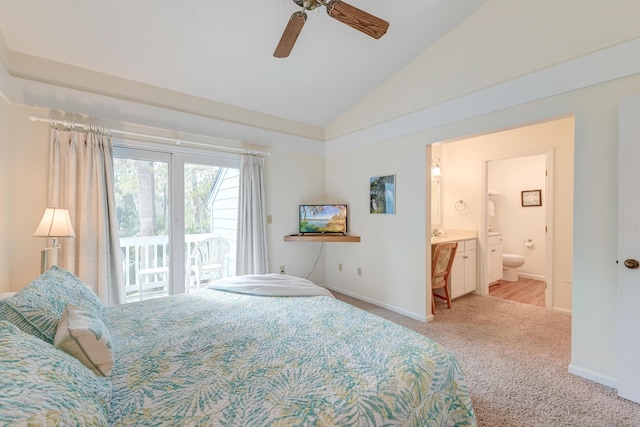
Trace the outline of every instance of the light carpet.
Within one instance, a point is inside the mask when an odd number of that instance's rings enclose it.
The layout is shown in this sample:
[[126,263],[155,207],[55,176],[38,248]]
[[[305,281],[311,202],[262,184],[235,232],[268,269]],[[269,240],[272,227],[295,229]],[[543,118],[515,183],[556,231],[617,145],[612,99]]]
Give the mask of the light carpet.
[[407,327],[431,338],[448,348],[459,360],[469,388],[479,426],[537,426],[640,426],[640,405],[618,397],[615,390],[570,374],[568,368],[570,362],[571,316],[549,312],[545,309],[491,297],[468,295],[454,300],[451,311],[440,303],[434,320],[426,324],[399,314],[333,291],[336,298]]

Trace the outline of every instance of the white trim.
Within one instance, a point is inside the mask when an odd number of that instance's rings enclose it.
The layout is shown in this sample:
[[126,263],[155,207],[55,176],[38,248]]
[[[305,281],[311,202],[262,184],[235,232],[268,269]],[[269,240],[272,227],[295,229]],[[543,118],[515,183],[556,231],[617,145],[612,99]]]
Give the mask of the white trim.
[[145,141],[129,139],[122,139],[117,137],[113,137],[113,144],[114,148],[135,150],[141,150],[150,152],[189,155],[198,156],[204,158],[214,158],[221,162],[220,166],[228,167],[239,168],[240,152],[227,152],[180,145],[168,144],[159,144],[149,140]]
[[411,312],[404,310],[394,306],[383,303],[374,299],[369,298],[358,294],[335,287],[324,284],[323,287],[360,300],[389,310],[411,318],[425,323],[433,319],[433,315],[431,313],[427,317]]
[[545,281],[545,276],[518,272],[518,277],[541,281]]
[[501,83],[449,101],[445,102],[327,141],[325,154],[329,155],[415,133],[451,123],[523,104],[548,97],[640,73],[640,37],[542,70]]
[[245,141],[270,148],[323,156],[349,150],[433,128],[544,98],[640,73],[640,37],[524,76],[519,77],[431,107],[324,142],[319,140],[213,118],[82,91],[11,76],[0,61],[0,91],[9,103],[54,111],[63,111],[81,118],[92,117],[100,119],[100,123],[109,122],[122,124],[125,128],[131,125],[131,117],[136,119],[135,125],[174,129],[178,132],[215,136],[227,140]]
[[[226,145],[217,145],[209,143],[191,141],[187,139],[175,137],[166,137],[147,133],[133,132],[110,128],[103,129],[111,134],[115,133],[121,135],[126,139],[133,138],[139,138],[145,141],[150,141],[154,140],[161,143],[183,147],[184,144],[200,147],[206,150],[218,151],[222,151],[263,156],[268,156],[270,153],[247,148],[242,148]],[[32,114],[27,117],[32,122],[45,122],[49,123],[53,126],[58,125],[69,128],[80,128],[86,131],[92,128],[93,124],[83,123],[77,123],[72,121],[60,120],[52,118],[43,117]],[[238,141],[208,137],[211,139],[233,144],[242,144]]]
[[193,135],[206,135],[219,140],[235,140],[241,144],[256,145],[267,148],[324,156],[324,142],[309,138],[223,120],[192,113],[187,113],[137,102],[130,101],[11,76],[7,76],[8,84],[0,85],[0,89],[11,104],[44,109],[42,114],[63,111],[77,121],[93,119],[97,120],[97,125],[112,128],[120,127],[124,130],[135,129],[142,127],[157,129],[172,129],[174,133],[187,133]]
[[614,389],[617,389],[618,383],[616,379],[600,375],[592,371],[579,367],[572,363],[568,367],[568,372],[572,374],[588,380],[590,380]]
[[572,316],[572,311],[567,309],[555,307],[554,307],[550,310],[553,312],[564,315],[571,316]]

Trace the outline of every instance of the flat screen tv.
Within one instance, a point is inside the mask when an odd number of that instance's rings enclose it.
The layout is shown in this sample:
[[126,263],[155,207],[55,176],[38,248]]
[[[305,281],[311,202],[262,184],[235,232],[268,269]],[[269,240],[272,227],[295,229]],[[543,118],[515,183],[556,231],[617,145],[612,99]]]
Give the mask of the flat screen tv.
[[347,204],[314,204],[312,205],[306,204],[304,205],[299,205],[299,234],[312,233],[336,233],[347,234]]

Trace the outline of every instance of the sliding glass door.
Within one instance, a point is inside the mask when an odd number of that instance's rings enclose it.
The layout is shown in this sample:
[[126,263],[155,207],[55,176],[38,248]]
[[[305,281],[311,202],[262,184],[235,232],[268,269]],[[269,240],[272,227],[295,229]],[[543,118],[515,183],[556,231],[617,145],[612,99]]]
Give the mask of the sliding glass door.
[[208,282],[217,278],[235,275],[235,245],[237,225],[238,183],[238,160],[233,158],[179,153],[173,153],[117,147],[114,151],[114,179],[121,248],[124,256],[125,290],[127,302],[141,300],[178,293],[190,292],[202,289]]

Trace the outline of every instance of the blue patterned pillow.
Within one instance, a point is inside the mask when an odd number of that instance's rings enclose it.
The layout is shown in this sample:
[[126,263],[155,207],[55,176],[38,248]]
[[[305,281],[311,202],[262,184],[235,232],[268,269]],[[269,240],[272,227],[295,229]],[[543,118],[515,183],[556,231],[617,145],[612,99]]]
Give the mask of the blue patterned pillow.
[[0,425],[43,425],[107,426],[112,387],[109,379],[95,375],[75,358],[47,343],[31,335],[23,333],[15,326],[5,321],[0,321],[0,391]]
[[104,307],[95,293],[75,275],[61,268],[54,266],[33,281],[23,289],[10,298],[0,301],[0,320],[6,320],[14,324],[23,331],[29,334],[34,335],[50,343],[54,343],[58,320],[61,316],[65,306],[69,304],[89,312],[100,318],[104,318]]

